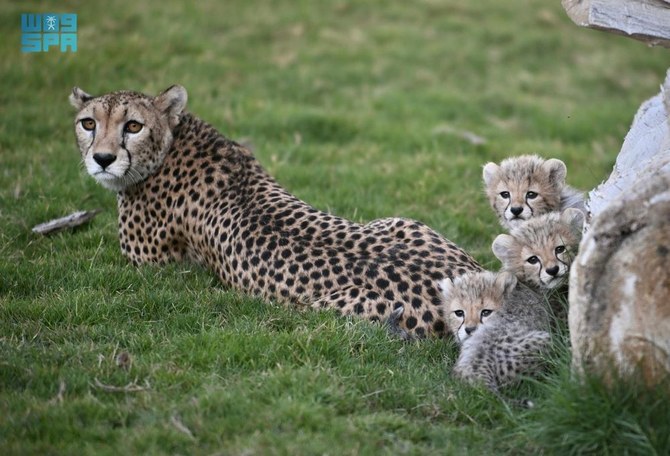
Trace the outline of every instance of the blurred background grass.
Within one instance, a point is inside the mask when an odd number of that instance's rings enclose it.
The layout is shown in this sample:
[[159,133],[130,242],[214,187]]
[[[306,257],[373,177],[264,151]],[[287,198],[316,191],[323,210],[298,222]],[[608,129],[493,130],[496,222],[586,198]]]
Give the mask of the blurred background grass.
[[[564,14],[559,1],[306,1],[179,1],[45,2],[9,0],[0,5],[0,267],[0,443],[9,452],[109,452],[340,453],[551,452],[551,420],[525,434],[526,414],[508,411],[483,393],[463,392],[447,375],[454,352],[450,344],[432,341],[416,347],[388,341],[379,328],[278,308],[223,291],[211,275],[190,266],[132,268],[120,256],[116,232],[115,197],[84,174],[74,142],[68,93],[75,84],[94,94],[127,88],[154,94],[176,82],[189,89],[189,109],[234,139],[251,144],[262,163],[288,190],[317,207],[359,221],[394,215],[421,219],[472,253],[486,267],[497,268],[489,246],[499,229],[481,191],[481,165],[515,154],[533,153],[565,160],[571,185],[589,190],[608,175],[636,109],[643,100],[657,93],[670,61],[668,50],[650,48],[626,38],[578,28]],[[70,12],[79,14],[78,52],[20,53],[20,13]],[[627,451],[666,448],[667,441],[653,438],[667,428],[667,414],[651,424],[626,408],[627,420],[589,440],[593,419],[581,429],[577,412],[560,415],[578,436],[564,451],[608,449],[608,433],[633,432]],[[31,226],[77,209],[104,208],[90,227],[46,239],[30,234]],[[154,392],[130,396],[103,394],[92,385],[96,376],[109,383],[150,382]],[[547,416],[561,404],[560,391],[569,389],[558,374],[552,386],[534,392],[550,399],[538,415]],[[136,360],[132,372],[116,369],[111,355],[127,349]],[[195,434],[180,432],[172,419],[178,415]],[[61,381],[68,385],[63,402],[54,401]],[[612,417],[616,408],[604,406],[600,417]],[[558,364],[565,370],[567,350],[562,350]],[[471,133],[485,140],[473,145]]]

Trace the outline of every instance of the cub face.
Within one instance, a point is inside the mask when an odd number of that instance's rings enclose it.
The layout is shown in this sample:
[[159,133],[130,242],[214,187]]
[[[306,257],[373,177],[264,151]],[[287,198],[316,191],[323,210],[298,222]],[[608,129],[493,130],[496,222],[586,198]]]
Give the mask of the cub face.
[[70,103],[78,110],[74,124],[77,141],[87,172],[99,183],[105,187],[118,192],[144,180],[158,169],[172,141],[172,131],[179,122],[179,117],[186,105],[187,95],[183,87],[175,85],[154,98],[135,92],[115,92],[95,98],[75,86],[69,98]]
[[501,234],[493,241],[492,250],[496,257],[502,262],[504,270],[511,272],[521,281],[537,289],[544,290],[552,289],[564,284],[567,280],[571,264],[579,246],[584,220],[584,213],[578,209],[570,208],[560,213],[551,213],[533,219],[519,227],[512,230],[510,234]]
[[487,163],[483,169],[483,178],[488,199],[502,226],[509,230],[532,218],[553,211],[560,210],[561,198],[561,192],[564,186],[567,171],[564,163],[557,159],[545,160],[537,156],[527,155],[505,159],[498,165],[494,163]]
[[493,315],[502,307],[503,301],[514,289],[517,284],[517,279],[513,274],[505,272],[495,273],[487,271],[460,276],[452,280],[444,279],[439,284],[446,302],[448,328],[455,337],[459,344],[463,344],[466,340],[474,334],[477,329],[486,324]]

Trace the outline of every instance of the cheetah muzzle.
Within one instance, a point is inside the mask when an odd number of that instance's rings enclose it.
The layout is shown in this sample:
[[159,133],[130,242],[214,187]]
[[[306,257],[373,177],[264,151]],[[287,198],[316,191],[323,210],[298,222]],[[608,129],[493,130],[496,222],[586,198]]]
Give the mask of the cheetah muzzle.
[[415,336],[445,333],[444,303],[437,285],[438,281],[482,269],[467,253],[422,223],[402,218],[382,219],[363,225],[317,210],[288,193],[264,170],[248,150],[223,136],[207,123],[184,111],[187,99],[186,89],[175,85],[155,97],[127,90],[94,97],[75,87],[69,101],[78,111],[74,125],[78,145],[88,173],[102,185],[117,192],[120,244],[123,254],[135,264],[190,260],[208,267],[228,286],[266,299],[321,309],[334,309],[341,315],[356,315],[373,320],[386,320],[394,309],[405,307],[399,326]]

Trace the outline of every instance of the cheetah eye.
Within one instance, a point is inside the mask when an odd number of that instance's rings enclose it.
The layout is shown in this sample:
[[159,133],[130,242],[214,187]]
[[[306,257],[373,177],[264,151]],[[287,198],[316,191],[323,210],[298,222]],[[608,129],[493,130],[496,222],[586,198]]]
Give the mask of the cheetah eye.
[[454,311],[454,313],[457,317],[462,318],[464,317],[464,311],[462,310],[458,310]]
[[509,199],[510,197],[510,193],[508,191],[507,191],[500,192],[500,196],[505,199]]
[[537,256],[531,256],[526,260],[528,263],[533,265],[539,263],[540,260],[539,259]]
[[530,191],[526,193],[526,198],[529,199],[535,199],[538,195],[538,193],[531,191]]
[[142,130],[143,126],[144,125],[136,121],[131,120],[126,123],[124,127],[124,131],[130,133],[137,133]]
[[489,309],[483,309],[480,314],[480,315],[482,319],[489,316],[493,313],[493,310]]
[[85,118],[80,121],[80,122],[82,126],[85,130],[90,131],[94,130],[96,126],[96,122],[93,119],[89,118]]
[[555,253],[558,254],[564,253],[566,250],[565,246],[561,245],[555,248]]

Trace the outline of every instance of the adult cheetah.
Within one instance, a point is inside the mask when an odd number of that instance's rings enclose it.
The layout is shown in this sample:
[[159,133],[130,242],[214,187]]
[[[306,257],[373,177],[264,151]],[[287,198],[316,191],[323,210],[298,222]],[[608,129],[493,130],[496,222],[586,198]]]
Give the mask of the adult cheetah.
[[288,303],[323,309],[334,309],[341,315],[357,315],[373,320],[385,320],[394,308],[405,306],[400,326],[415,336],[445,333],[443,301],[437,285],[438,281],[482,269],[469,255],[425,225],[412,220],[393,218],[379,220],[363,225],[317,210],[288,193],[261,166],[248,150],[223,136],[207,123],[184,111],[188,95],[183,87],[175,85],[155,97],[127,90],[94,97],[77,88],[72,91],[70,102],[78,111],[74,125],[79,148],[88,173],[104,186],[117,192],[121,250],[135,264],[189,259],[212,269],[225,284],[251,294]]

